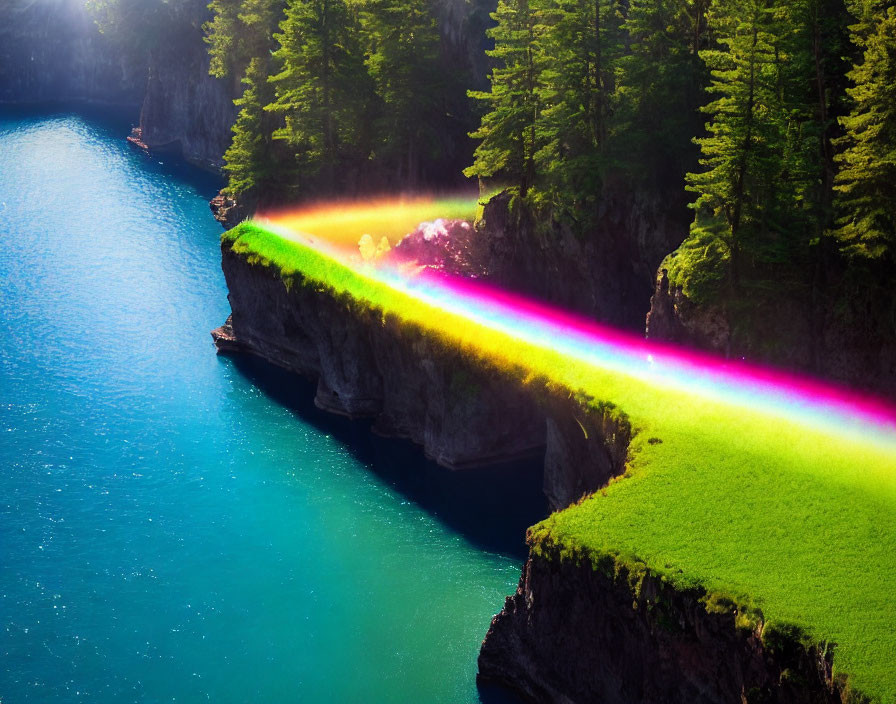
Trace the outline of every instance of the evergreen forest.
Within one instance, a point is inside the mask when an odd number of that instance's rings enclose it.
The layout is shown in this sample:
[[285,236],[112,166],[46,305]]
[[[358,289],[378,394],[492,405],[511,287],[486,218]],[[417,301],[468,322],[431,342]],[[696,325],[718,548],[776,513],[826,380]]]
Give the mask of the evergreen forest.
[[[819,320],[826,310],[857,319],[874,335],[896,332],[896,300],[891,282],[896,250],[896,3],[891,0],[499,0],[496,6],[477,0],[211,0],[212,19],[204,26],[214,76],[240,83],[239,114],[225,159],[229,195],[280,203],[344,194],[456,188],[477,178],[482,192],[510,191],[513,213],[537,222],[563,222],[581,237],[602,237],[594,217],[609,192],[675,194],[692,209],[690,232],[682,232],[683,245],[664,262],[671,282],[696,304],[725,302],[733,312],[763,309],[757,302],[794,299]],[[92,0],[101,27],[144,26],[182,1]]]

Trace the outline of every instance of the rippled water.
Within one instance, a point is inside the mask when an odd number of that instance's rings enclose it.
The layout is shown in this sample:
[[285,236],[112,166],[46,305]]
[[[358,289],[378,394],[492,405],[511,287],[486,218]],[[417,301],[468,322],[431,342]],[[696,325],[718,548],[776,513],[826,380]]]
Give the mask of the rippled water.
[[128,125],[119,118],[70,112],[0,111],[0,702],[263,702],[442,702],[499,701],[500,693],[477,690],[474,680],[477,649],[490,620],[518,581],[524,524],[539,518],[540,502],[522,500],[536,475],[527,470],[517,505],[502,494],[515,486],[506,472],[452,475],[423,462],[416,450],[370,438],[364,427],[323,417],[310,406],[307,386],[258,363],[215,357],[208,333],[228,312],[218,248],[219,228],[210,216],[206,201],[218,185],[209,176],[132,151],[122,141]]

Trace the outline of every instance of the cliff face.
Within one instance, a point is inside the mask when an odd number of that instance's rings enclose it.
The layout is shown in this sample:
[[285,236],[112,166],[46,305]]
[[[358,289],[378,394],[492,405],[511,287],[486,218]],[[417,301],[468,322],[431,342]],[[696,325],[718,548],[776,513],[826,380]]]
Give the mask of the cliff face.
[[455,468],[513,460],[544,451],[546,420],[534,400],[517,384],[510,383],[498,370],[475,365],[421,332],[412,330],[304,285],[293,285],[289,291],[277,273],[234,254],[225,244],[222,263],[230,293],[232,338],[229,345],[258,355],[282,367],[318,380],[315,403],[325,410],[353,417],[373,417],[375,430],[385,435],[407,438],[423,446],[428,456],[445,466]]
[[611,563],[604,569],[533,552],[526,564],[517,592],[508,598],[503,611],[494,618],[479,656],[479,679],[506,685],[538,702],[596,702],[614,704],[836,704],[845,698],[831,674],[830,660],[813,648],[807,649],[785,636],[772,637],[772,629],[757,625],[738,625],[738,615],[727,607],[707,607],[702,592],[683,592],[650,575],[634,578],[624,569],[615,573]]
[[697,305],[686,297],[680,287],[671,286],[665,273],[661,271],[657,277],[646,325],[648,338],[670,341],[719,353],[725,356],[778,366],[824,378],[879,395],[896,398],[896,334],[891,321],[874,320],[865,309],[843,311],[841,306],[828,305],[813,313],[805,303],[783,297],[751,306],[747,300],[741,306],[750,308],[747,315],[742,312],[735,323],[726,308],[719,305]]
[[[295,276],[286,285],[278,272],[235,252],[224,242],[222,265],[230,292],[231,319],[213,333],[219,350],[248,352],[317,380],[316,404],[325,410],[354,417],[372,417],[375,431],[420,443],[431,458],[450,468],[472,467],[545,452],[544,489],[552,509],[561,509],[624,473],[633,429],[619,409],[533,380],[524,386],[516,377],[445,344],[428,332],[407,326]],[[535,701],[572,703],[598,701],[609,704],[833,704],[847,700],[840,682],[833,679],[829,653],[801,643],[799,634],[764,623],[758,610],[740,611],[734,603],[696,589],[680,590],[642,566],[633,568],[606,558],[595,565],[544,542],[533,546],[517,590],[491,624],[479,657],[479,677],[511,688]]]
[[536,224],[526,219],[516,220],[509,213],[509,197],[505,194],[492,199],[485,207],[483,233],[489,248],[487,267],[490,278],[501,285],[613,325],[641,330],[653,289],[656,269],[665,256],[682,242],[688,231],[690,216],[682,191],[654,191],[609,193],[603,200],[594,230],[585,236],[577,235],[568,226],[556,223]]
[[231,128],[238,114],[232,100],[238,96],[239,84],[233,80],[216,79],[208,74],[210,60],[201,25],[210,18],[206,1],[185,3],[177,16],[172,19],[172,33],[164,42],[150,51],[147,83],[140,118],[143,141],[151,148],[173,150],[187,160],[200,166],[217,170],[223,164],[223,156],[231,141]]
[[213,333],[219,350],[252,353],[282,367],[317,381],[316,404],[325,410],[347,416],[374,418],[373,429],[381,434],[408,439],[423,446],[428,456],[449,469],[479,466],[543,454],[545,461],[544,488],[551,510],[562,508],[605,485],[610,478],[623,473],[631,430],[624,416],[590,401],[532,383],[527,387],[501,370],[441,343],[437,338],[305,284],[286,286],[278,273],[234,253],[226,242],[222,248],[222,266],[228,286],[232,315],[227,324]]
[[613,478],[624,474],[632,430],[627,418],[613,413],[614,409],[595,406],[590,399],[550,396],[547,404],[547,435],[543,489],[550,506],[556,509],[564,508],[604,486]]
[[159,41],[153,42],[149,49],[129,45],[124,37],[111,38],[101,33],[83,3],[70,0],[12,0],[0,6],[0,102],[100,102],[142,107],[140,117],[143,141],[151,148],[168,149],[205,168],[218,169],[230,140],[236,110],[233,101],[239,87],[232,81],[217,80],[208,75],[209,60],[201,26],[210,16],[206,0],[186,0],[170,7]]
[[23,102],[93,101],[135,106],[140,104],[145,86],[146,62],[123,53],[120,47],[101,34],[81,3],[64,0],[5,0],[0,6],[0,102]]

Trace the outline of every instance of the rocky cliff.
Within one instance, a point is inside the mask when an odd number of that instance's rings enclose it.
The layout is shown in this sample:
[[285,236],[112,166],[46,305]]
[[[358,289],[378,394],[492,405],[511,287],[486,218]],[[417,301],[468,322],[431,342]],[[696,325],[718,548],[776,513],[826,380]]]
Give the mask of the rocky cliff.
[[512,213],[509,195],[503,194],[492,199],[484,209],[481,231],[488,244],[489,252],[486,266],[490,278],[501,285],[606,323],[631,329],[642,329],[653,289],[656,269],[665,256],[679,245],[687,234],[691,215],[682,189],[647,189],[638,191],[621,189],[608,190],[601,202],[595,225],[586,233],[576,233],[570,225],[541,219],[537,221],[523,213]]
[[165,6],[167,11],[151,31],[137,32],[143,43],[134,43],[119,32],[102,33],[83,3],[66,0],[12,0],[0,6],[0,102],[100,102],[140,108],[142,139],[151,148],[170,150],[205,168],[218,169],[230,140],[236,110],[233,101],[239,87],[234,81],[217,80],[208,75],[209,60],[201,26],[210,17],[206,0],[185,0]]
[[223,156],[231,141],[231,128],[238,112],[233,102],[241,87],[235,79],[217,79],[209,75],[209,58],[202,26],[210,17],[205,0],[192,0],[182,4],[178,13],[170,19],[171,31],[164,41],[152,46],[149,53],[145,93],[140,114],[140,126],[143,140],[150,148],[171,150],[193,163],[214,170],[223,166]]
[[417,329],[306,283],[286,285],[278,272],[233,252],[226,241],[222,246],[222,265],[229,291],[232,314],[226,325],[212,333],[220,351],[251,353],[318,382],[315,403],[325,410],[351,417],[373,417],[375,431],[388,436],[406,438],[423,446],[427,455],[448,468],[475,467],[538,455],[545,458],[544,489],[551,509],[564,508],[623,472],[631,430],[624,415],[583,396],[555,389],[535,380],[524,387],[519,378],[463,351],[452,348],[430,332]]
[[710,303],[699,305],[688,299],[680,287],[670,284],[666,271],[661,270],[655,279],[655,288],[646,322],[647,336],[652,339],[669,341],[718,353],[732,358],[749,360],[826,378],[853,388],[896,399],[896,330],[891,316],[874,311],[864,300],[830,301],[814,310],[804,301],[783,295],[774,299],[741,300],[736,314],[721,304]]
[[532,549],[516,593],[508,598],[503,611],[494,618],[479,656],[479,679],[508,686],[536,702],[600,702],[606,704],[838,704],[848,698],[840,683],[832,677],[830,654],[800,642],[798,635],[763,623],[759,614],[740,612],[730,601],[709,598],[700,590],[679,591],[655,575],[618,566],[609,558],[595,566],[589,560],[561,559],[558,550]]
[[87,101],[136,106],[141,103],[146,82],[146,61],[122,51],[121,47],[100,33],[82,3],[65,0],[5,0],[0,5],[0,102],[44,102]]
[[[334,413],[373,418],[375,431],[413,440],[444,467],[468,468],[544,452],[544,490],[552,509],[561,509],[624,474],[634,429],[620,409],[537,379],[526,381],[469,352],[445,344],[434,333],[410,326],[292,274],[287,285],[280,272],[234,252],[226,239],[222,247],[222,265],[230,292],[232,318],[212,334],[220,351],[248,352],[317,381],[316,405]],[[679,588],[638,562],[626,563],[609,556],[593,559],[575,547],[560,548],[534,530],[530,534],[531,551],[518,588],[492,622],[479,657],[479,679],[500,683],[535,701],[572,703],[597,701],[612,704],[833,704],[849,700],[843,683],[832,676],[830,647],[818,648],[793,628],[764,623],[761,611],[698,588]]]
[[545,417],[533,399],[496,369],[474,364],[429,335],[305,285],[292,285],[288,290],[278,272],[249,262],[224,245],[222,261],[232,310],[229,333],[222,345],[254,353],[280,366],[317,380],[316,404],[323,409],[348,416],[374,418],[374,429],[382,434],[409,439],[423,446],[428,456],[446,467],[456,468],[507,461],[543,452],[545,441]]

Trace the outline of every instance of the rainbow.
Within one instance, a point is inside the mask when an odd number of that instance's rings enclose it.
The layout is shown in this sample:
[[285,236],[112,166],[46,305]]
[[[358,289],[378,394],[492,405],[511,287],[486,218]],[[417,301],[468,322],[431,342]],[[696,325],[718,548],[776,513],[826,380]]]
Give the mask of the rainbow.
[[772,415],[786,417],[806,425],[823,426],[830,432],[874,435],[881,441],[896,442],[896,408],[879,399],[809,378],[654,342],[625,333],[477,282],[431,276],[409,279],[394,272],[378,272],[378,278],[392,287],[410,294],[436,308],[467,317],[479,324],[536,345],[549,347],[572,359],[639,379],[659,388],[668,388],[742,407],[750,407]]
[[[388,201],[352,206],[322,206],[296,213],[269,215],[259,219],[258,224],[281,237],[312,248],[367,277],[433,307],[537,347],[548,348],[582,364],[630,376],[658,388],[674,390],[779,417],[834,433],[896,447],[896,407],[883,400],[807,377],[643,339],[477,281],[424,272],[409,277],[408,272],[384,265],[362,265],[350,256],[355,248],[346,246],[367,231],[389,235],[397,241],[396,232],[413,229],[411,222],[440,204],[424,198],[413,201]],[[454,202],[453,213],[472,209],[460,200]],[[439,328],[438,315],[429,321],[433,328]],[[326,236],[329,226],[338,232],[334,238]]]
[[[885,401],[812,379],[645,340],[472,280],[455,279],[429,270],[410,272],[388,265],[389,258],[364,261],[353,244],[372,229],[363,208],[349,214],[340,204],[338,237],[330,239],[325,207],[313,217],[281,218],[276,214],[225,233],[224,239],[236,254],[278,271],[287,286],[304,283],[344,296],[411,327],[427,329],[435,340],[489,363],[537,389],[590,396],[599,404],[612,404],[627,417],[633,429],[624,479],[551,516],[529,530],[531,549],[553,545],[563,554],[610,560],[638,571],[646,568],[674,586],[730,597],[748,609],[759,608],[766,622],[794,624],[815,643],[836,643],[834,672],[848,675],[851,686],[877,702],[892,702],[896,696],[896,600],[896,409]],[[435,220],[446,211],[436,202],[420,204],[407,219]],[[390,239],[414,228],[417,223],[389,223]],[[576,399],[562,413],[588,412]],[[390,215],[374,211],[380,224]]]

